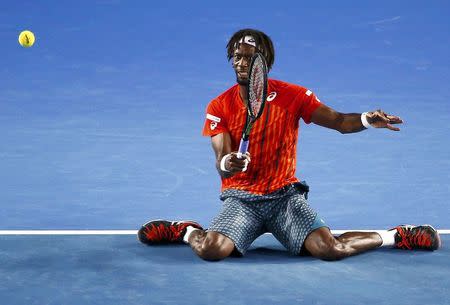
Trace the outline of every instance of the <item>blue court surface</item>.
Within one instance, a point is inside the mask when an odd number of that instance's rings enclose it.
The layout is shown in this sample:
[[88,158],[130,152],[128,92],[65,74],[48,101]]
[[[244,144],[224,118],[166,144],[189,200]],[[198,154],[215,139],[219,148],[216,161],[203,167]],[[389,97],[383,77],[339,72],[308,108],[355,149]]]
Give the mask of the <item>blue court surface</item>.
[[[383,248],[337,262],[325,262],[311,258],[290,256],[270,234],[259,238],[244,258],[231,258],[215,263],[201,261],[186,245],[153,247],[141,245],[134,235],[80,235],[87,230],[136,230],[148,219],[195,220],[207,227],[220,208],[219,192],[220,184],[209,139],[201,136],[207,103],[236,82],[224,47],[232,33],[244,27],[258,28],[272,36],[276,51],[275,66],[268,76],[308,87],[327,105],[341,112],[363,112],[380,108],[405,120],[400,132],[373,129],[345,135],[301,122],[296,175],[311,186],[309,202],[333,230],[385,230],[400,224],[431,224],[445,234],[450,228],[450,160],[450,60],[450,5],[442,0],[430,3],[381,1],[366,3],[320,1],[313,3],[259,1],[256,8],[250,3],[217,3],[212,8],[203,3],[128,2],[117,0],[91,1],[47,1],[43,3],[19,1],[0,4],[0,301],[7,305],[56,304],[450,304],[450,235],[442,234],[443,248],[434,252],[410,252]],[[17,35],[27,28],[36,34],[35,46],[25,49],[18,44]],[[24,230],[76,230],[70,235],[26,235]]]
[[[188,246],[173,246],[147,247],[136,244],[136,239],[128,236],[87,236],[79,237],[31,236],[1,237],[0,263],[2,267],[2,285],[0,292],[7,304],[194,304],[403,304],[448,304],[449,247],[432,253],[385,250],[373,251],[363,255],[332,263],[305,257],[300,258],[288,255],[282,247],[278,245],[271,235],[265,235],[257,240],[244,258],[232,258],[216,263],[206,262],[194,256]],[[446,234],[443,242],[450,243],[450,237]]]

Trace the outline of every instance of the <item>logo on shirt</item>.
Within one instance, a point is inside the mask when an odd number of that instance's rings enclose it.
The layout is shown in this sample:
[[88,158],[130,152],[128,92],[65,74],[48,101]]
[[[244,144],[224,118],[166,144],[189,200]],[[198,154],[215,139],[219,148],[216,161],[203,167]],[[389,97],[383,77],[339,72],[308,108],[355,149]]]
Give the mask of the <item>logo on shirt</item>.
[[270,102],[274,100],[276,98],[277,94],[277,92],[271,92],[267,97],[266,101]]
[[[307,90],[305,94],[308,96],[311,96],[312,92],[313,91]],[[314,96],[314,97],[316,100],[317,101],[321,103],[321,102],[317,96]]]
[[206,114],[206,118],[212,121],[219,123],[221,120],[221,118],[215,116],[208,113]]
[[210,129],[213,130],[217,127],[218,124],[221,120],[221,118],[215,116],[208,113],[206,114],[206,118],[210,120],[211,121],[210,124]]

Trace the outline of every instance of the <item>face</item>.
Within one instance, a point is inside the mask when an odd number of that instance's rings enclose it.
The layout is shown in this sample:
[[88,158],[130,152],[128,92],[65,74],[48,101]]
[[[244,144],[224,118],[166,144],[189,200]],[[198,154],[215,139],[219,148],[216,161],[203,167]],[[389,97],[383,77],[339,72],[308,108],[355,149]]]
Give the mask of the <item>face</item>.
[[252,56],[256,53],[256,48],[247,44],[239,44],[238,48],[235,49],[232,60],[234,70],[236,74],[237,82],[240,85],[248,85],[248,73],[251,60]]

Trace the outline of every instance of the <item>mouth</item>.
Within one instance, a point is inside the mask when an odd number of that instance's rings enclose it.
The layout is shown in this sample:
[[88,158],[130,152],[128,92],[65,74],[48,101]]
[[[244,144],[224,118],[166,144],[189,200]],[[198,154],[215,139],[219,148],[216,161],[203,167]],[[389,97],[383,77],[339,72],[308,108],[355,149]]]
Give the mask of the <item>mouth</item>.
[[248,72],[246,71],[238,71],[237,73],[240,78],[247,78],[248,76]]

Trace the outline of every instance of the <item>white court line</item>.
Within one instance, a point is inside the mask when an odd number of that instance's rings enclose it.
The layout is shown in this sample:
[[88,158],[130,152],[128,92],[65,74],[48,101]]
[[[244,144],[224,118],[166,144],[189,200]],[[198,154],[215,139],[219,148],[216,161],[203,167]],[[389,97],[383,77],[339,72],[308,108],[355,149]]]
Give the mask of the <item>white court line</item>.
[[[366,230],[368,229],[360,230],[356,230],[351,229],[347,230],[331,230],[332,234],[342,234],[346,232],[352,232],[356,231],[361,232],[384,232],[387,230]],[[437,229],[438,233],[441,234],[450,234],[450,229]]]
[[[137,234],[137,230],[0,230],[0,235],[133,235]],[[346,232],[358,231],[361,232],[380,232],[386,230],[356,230],[351,229],[347,230],[331,230],[332,234],[342,234]],[[450,229],[438,229],[439,234],[450,234]]]
[[0,230],[0,235],[133,235],[137,234],[137,230]]

